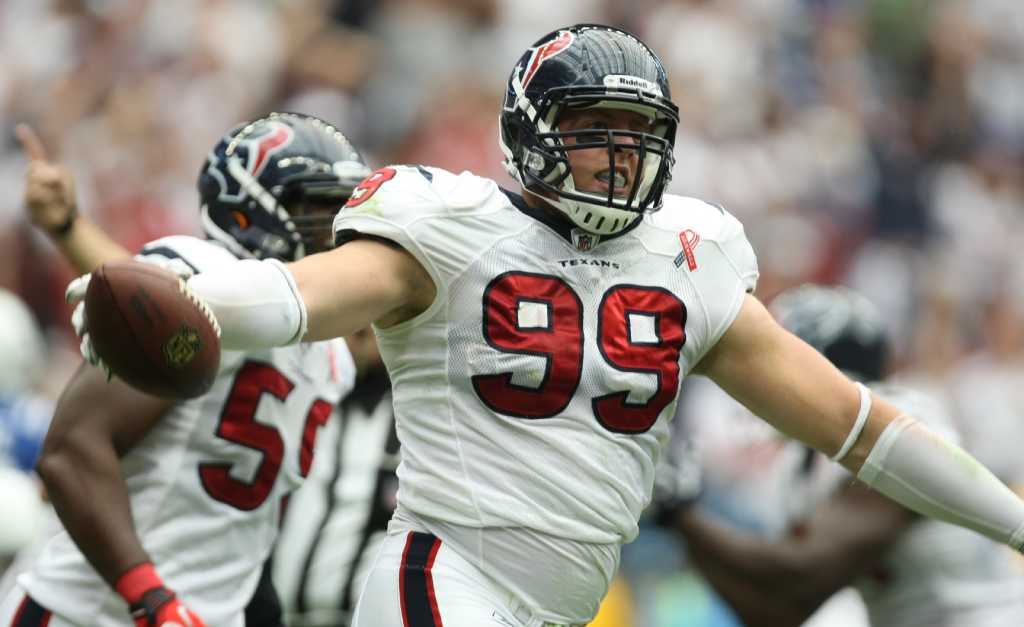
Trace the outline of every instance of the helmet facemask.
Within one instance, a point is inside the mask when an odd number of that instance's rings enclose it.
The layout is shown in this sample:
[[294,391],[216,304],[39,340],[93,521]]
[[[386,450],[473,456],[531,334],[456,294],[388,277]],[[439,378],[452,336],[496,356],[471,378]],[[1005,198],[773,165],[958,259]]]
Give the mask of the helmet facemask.
[[[621,30],[582,25],[548,35],[525,55],[510,78],[501,118],[500,143],[509,173],[523,185],[524,191],[546,201],[582,230],[597,235],[612,235],[632,226],[644,212],[658,210],[674,164],[672,152],[679,111],[668,96],[668,88],[660,63],[642,43]],[[633,152],[631,179],[627,189],[617,191],[613,179],[607,182],[607,193],[580,189],[580,180],[573,174],[569,156],[576,150],[606,149],[610,178],[623,161],[615,155]],[[626,110],[645,116],[650,127],[643,131],[615,128],[564,129],[559,127],[567,112],[592,109]],[[583,41],[595,33],[629,48],[634,58],[648,58],[648,65],[606,65],[604,71],[576,59],[573,54],[585,55],[597,50],[593,41]]]
[[[592,94],[580,93],[582,88],[573,88],[569,94],[569,89],[551,89],[542,105],[535,123],[540,132],[535,134],[538,146],[525,161],[524,172],[527,190],[540,195],[563,212],[580,228],[595,234],[605,235],[617,233],[634,223],[643,212],[660,208],[662,193],[670,178],[674,160],[671,143],[666,137],[675,131],[675,123],[655,106],[639,105],[633,99],[607,94],[605,88],[595,88]],[[621,153],[634,153],[633,172],[625,193],[616,193],[614,178],[609,180],[607,193],[583,190],[572,170],[569,157],[574,151],[603,149],[607,152],[609,173],[613,178],[616,170],[621,168]],[[567,112],[593,108],[627,110],[641,114],[651,122],[650,131],[638,131],[612,128],[563,130],[560,123]]]

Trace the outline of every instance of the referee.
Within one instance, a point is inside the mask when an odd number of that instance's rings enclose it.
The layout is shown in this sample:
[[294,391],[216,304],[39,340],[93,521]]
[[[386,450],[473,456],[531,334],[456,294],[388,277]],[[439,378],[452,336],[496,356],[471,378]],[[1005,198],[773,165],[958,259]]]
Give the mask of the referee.
[[271,564],[272,577],[284,608],[285,624],[291,627],[348,627],[364,578],[371,565],[397,502],[397,469],[399,448],[395,431],[390,386],[372,331],[366,330],[346,338],[357,367],[357,384],[340,405],[340,419],[329,420],[318,435],[314,463],[302,487],[292,494],[286,507],[281,530]]

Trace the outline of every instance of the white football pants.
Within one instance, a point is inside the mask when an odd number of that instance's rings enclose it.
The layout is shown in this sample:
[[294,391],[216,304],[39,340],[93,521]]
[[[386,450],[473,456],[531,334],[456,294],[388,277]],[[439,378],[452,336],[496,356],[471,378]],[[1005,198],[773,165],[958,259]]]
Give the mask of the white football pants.
[[458,555],[439,539],[429,533],[404,532],[387,536],[367,578],[355,612],[353,627],[563,627],[539,620],[512,595],[504,591],[477,568]]

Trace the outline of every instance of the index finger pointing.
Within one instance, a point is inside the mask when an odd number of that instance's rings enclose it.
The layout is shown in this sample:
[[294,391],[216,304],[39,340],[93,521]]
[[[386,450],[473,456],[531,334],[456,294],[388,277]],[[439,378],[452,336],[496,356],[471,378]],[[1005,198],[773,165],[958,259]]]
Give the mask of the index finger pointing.
[[48,161],[45,148],[41,140],[31,126],[24,123],[19,123],[15,128],[15,133],[20,142],[23,149],[28,158],[33,161]]

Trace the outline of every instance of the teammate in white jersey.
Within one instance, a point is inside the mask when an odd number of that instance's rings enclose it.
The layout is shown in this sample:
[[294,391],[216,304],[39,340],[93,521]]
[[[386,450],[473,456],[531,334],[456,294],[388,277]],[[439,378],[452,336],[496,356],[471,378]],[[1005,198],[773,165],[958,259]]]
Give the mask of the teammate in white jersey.
[[[334,223],[339,248],[292,263],[241,261],[235,267],[194,276],[188,284],[220,321],[223,347],[255,347],[342,336],[374,323],[392,382],[401,455],[398,509],[356,609],[356,627],[581,624],[591,620],[618,564],[621,544],[636,537],[638,516],[650,498],[655,467],[683,376],[692,371],[705,373],[773,425],[834,457],[877,488],[926,513],[969,525],[1016,547],[1024,543],[1024,503],[969,457],[847,378],[812,348],[779,327],[751,293],[757,277],[756,260],[739,222],[723,210],[695,199],[664,196],[678,116],[663,67],[653,52],[631,34],[607,26],[577,25],[551,33],[529,49],[513,70],[501,116],[501,140],[510,170],[523,185],[523,196],[503,191],[491,180],[424,167],[385,167],[364,180]],[[69,285],[69,298],[80,298],[88,278]],[[83,349],[95,362],[85,321]],[[258,293],[260,306],[246,305]]]
[[[678,512],[673,524],[686,538],[689,553],[713,587],[731,605],[747,627],[797,627],[842,587],[855,585],[865,602],[872,627],[1008,627],[1024,624],[1024,577],[1016,571],[1004,547],[968,530],[915,516],[911,511],[852,481],[849,475],[797,443],[790,443],[794,454],[805,459],[798,466],[766,468],[762,472],[789,471],[779,482],[787,488],[776,497],[776,510],[791,508],[793,495],[804,494],[808,501],[789,514],[792,533],[776,540],[762,538],[719,521],[696,507]],[[882,382],[889,345],[879,314],[869,301],[848,289],[806,285],[778,295],[770,308],[783,326],[819,350],[849,376],[867,382],[877,394],[954,442],[959,439],[951,417],[938,402],[920,393]],[[690,415],[690,421],[714,420],[716,416]],[[810,486],[823,483],[833,488],[825,493]]]
[[[181,402],[147,396],[116,380],[108,384],[96,368],[82,368],[65,387],[37,467],[64,527],[50,540],[0,608],[0,626],[71,626],[280,625],[280,618],[265,609],[247,619],[245,615],[276,537],[283,501],[310,471],[317,434],[354,380],[353,364],[343,340],[329,340],[278,348],[224,352],[214,387],[200,398]],[[198,181],[206,240],[183,236],[166,237],[146,245],[137,258],[168,263],[197,274],[235,263],[238,258],[267,257],[294,260],[330,245],[332,215],[368,170],[348,141],[326,121],[295,114],[275,114],[234,128],[211,150]],[[51,232],[73,260],[98,260],[121,252],[113,242],[95,246],[106,237],[90,223],[73,215]],[[69,192],[70,184],[38,173],[29,177],[28,202],[61,204],[53,195]],[[51,168],[33,137],[23,134],[36,169]]]

